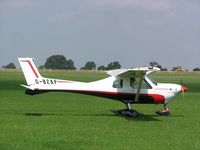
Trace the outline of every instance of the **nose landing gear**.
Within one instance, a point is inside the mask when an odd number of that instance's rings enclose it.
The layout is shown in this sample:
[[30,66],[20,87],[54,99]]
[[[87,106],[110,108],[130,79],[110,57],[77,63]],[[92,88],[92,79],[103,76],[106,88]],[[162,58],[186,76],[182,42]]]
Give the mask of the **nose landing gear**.
[[155,113],[161,116],[169,116],[170,115],[170,111],[166,106],[166,104],[163,105],[164,109],[163,111],[158,111]]

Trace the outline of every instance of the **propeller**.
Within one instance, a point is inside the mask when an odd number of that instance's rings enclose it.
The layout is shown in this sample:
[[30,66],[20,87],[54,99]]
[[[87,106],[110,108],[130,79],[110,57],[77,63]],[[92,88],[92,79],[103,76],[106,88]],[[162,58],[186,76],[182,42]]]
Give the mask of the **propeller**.
[[180,81],[181,89],[183,97],[184,97],[185,94],[184,93],[189,89],[181,84],[183,84],[183,80],[181,79]]
[[184,92],[188,90],[188,88],[184,86],[181,86],[181,89],[184,96]]

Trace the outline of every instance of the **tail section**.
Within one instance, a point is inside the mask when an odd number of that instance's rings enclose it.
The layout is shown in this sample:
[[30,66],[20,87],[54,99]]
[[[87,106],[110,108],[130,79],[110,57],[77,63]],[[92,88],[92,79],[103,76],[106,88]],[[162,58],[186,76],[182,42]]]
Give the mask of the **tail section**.
[[35,84],[35,80],[42,77],[38,71],[38,70],[35,65],[32,58],[18,58],[19,62],[21,67],[27,83],[29,85]]

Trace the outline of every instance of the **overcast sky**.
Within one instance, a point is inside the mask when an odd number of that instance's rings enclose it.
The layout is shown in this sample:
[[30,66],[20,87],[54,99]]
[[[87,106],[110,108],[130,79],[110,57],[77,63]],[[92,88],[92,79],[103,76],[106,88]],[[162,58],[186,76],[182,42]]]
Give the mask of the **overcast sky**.
[[170,68],[179,65],[188,68],[200,67],[200,0],[56,0],[0,0],[0,67],[13,61],[18,66],[17,57],[34,57],[37,65],[44,64],[48,57],[55,54],[62,54],[68,59],[74,60],[76,66],[80,67],[84,65],[86,61],[95,61],[98,65],[106,65],[112,61],[119,61],[123,68],[142,66],[147,65],[151,61],[157,61],[164,67]]

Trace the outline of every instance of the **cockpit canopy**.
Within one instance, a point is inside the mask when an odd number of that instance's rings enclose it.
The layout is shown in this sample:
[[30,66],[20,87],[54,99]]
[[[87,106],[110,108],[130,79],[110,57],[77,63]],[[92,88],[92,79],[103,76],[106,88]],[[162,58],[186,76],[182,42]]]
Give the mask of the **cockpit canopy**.
[[[124,87],[125,85],[129,87],[134,89],[138,89],[139,87],[140,82],[141,84],[141,89],[150,89],[154,86],[158,84],[157,83],[150,75],[150,74],[159,70],[161,69],[154,67],[139,67],[141,68],[127,69],[123,69],[111,70],[107,72],[110,75],[115,77],[116,79],[113,83],[113,88],[117,88],[120,89]],[[142,82],[139,81],[142,80]]]

